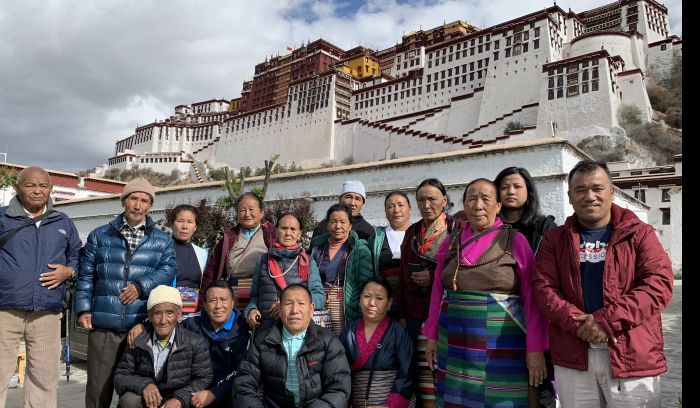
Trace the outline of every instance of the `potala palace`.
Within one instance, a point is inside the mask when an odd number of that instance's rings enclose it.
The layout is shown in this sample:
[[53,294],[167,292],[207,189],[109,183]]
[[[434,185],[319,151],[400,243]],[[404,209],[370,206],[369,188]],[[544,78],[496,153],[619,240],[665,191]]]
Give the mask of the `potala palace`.
[[[226,165],[236,169],[242,166],[262,167],[264,159],[279,153],[279,162],[313,168],[331,164],[359,163],[468,149],[499,143],[524,141],[557,135],[575,144],[584,137],[620,133],[616,110],[624,103],[640,107],[643,121],[650,121],[652,113],[644,82],[651,73],[662,74],[672,67],[674,56],[682,55],[682,39],[670,33],[667,7],[653,0],[623,0],[583,12],[566,11],[556,5],[484,29],[459,21],[405,34],[395,46],[379,51],[361,47],[344,50],[322,39],[255,65],[253,80],[244,82],[239,99],[215,99],[175,107],[173,116],[136,128],[134,134],[118,141],[105,169],[138,166],[168,173],[175,169],[197,175],[202,182],[209,169]],[[505,133],[508,122],[518,122],[523,126]]]

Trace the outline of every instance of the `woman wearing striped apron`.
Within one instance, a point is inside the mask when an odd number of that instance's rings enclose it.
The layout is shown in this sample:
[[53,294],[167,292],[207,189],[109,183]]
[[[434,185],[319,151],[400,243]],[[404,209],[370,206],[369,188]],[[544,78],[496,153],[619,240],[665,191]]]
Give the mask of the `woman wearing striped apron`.
[[[262,255],[266,254],[274,241],[275,226],[268,222],[262,223],[264,213],[262,200],[255,194],[247,192],[239,196],[236,204],[237,214],[237,226],[224,231],[223,237],[216,245],[210,256],[203,274],[200,290],[200,293],[205,293],[210,283],[214,280],[226,279],[234,290],[236,297],[237,307],[241,309],[245,308],[250,299],[250,295],[253,274],[258,261]],[[198,305],[199,311],[204,311],[203,302]]]
[[413,364],[413,343],[405,327],[387,315],[392,299],[392,289],[387,279],[374,277],[368,280],[362,288],[360,298],[360,307],[363,315],[359,320],[346,326],[341,337],[352,373],[352,382],[351,407],[379,406],[393,408],[407,408],[411,402],[414,392],[414,383],[411,371]]
[[319,235],[312,239],[311,246],[311,256],[318,266],[326,294],[326,308],[330,311],[332,330],[335,334],[340,335],[345,324],[355,321],[361,316],[359,305],[359,289],[365,281],[373,276],[371,255],[365,240],[359,239],[352,229],[351,221],[351,210],[346,204],[333,204],[328,210],[326,216],[328,232]]
[[417,407],[435,407],[435,380],[433,373],[425,362],[425,350],[427,339],[423,333],[423,324],[428,315],[431,294],[430,289],[433,281],[439,245],[449,236],[453,228],[453,219],[444,212],[448,202],[446,190],[438,179],[427,179],[420,183],[416,192],[417,203],[422,219],[408,228],[401,249],[399,288],[396,298],[401,321],[405,324],[414,342],[416,351],[417,399]]
[[437,403],[438,407],[528,407],[528,383],[537,387],[546,377],[546,368],[543,350],[548,349],[547,323],[534,303],[530,285],[534,266],[532,250],[524,236],[501,222],[497,217],[501,205],[497,199],[497,187],[488,179],[476,179],[467,185],[463,198],[467,222],[462,229],[455,232],[440,248],[439,261],[433,286],[429,317],[425,326],[425,333],[429,340],[427,351],[427,363],[438,372]]
[[[410,202],[405,193],[398,191],[394,191],[387,194],[384,205],[386,217],[389,223],[387,227],[375,227],[375,234],[369,238],[368,245],[372,253],[375,276],[386,278],[391,285],[392,293],[397,294],[400,272],[400,263],[401,247],[406,231],[410,225]],[[388,313],[391,318],[398,319],[398,305],[393,301]]]
[[256,268],[251,291],[251,299],[243,313],[250,327],[260,329],[256,332],[262,332],[271,326],[279,317],[279,311],[280,305],[279,296],[282,290],[292,284],[300,284],[307,287],[312,295],[312,300],[316,310],[325,309],[325,294],[316,263],[308,257],[304,249],[299,244],[302,222],[298,214],[288,213],[279,218],[276,225],[276,241],[272,246],[267,254],[261,257]]

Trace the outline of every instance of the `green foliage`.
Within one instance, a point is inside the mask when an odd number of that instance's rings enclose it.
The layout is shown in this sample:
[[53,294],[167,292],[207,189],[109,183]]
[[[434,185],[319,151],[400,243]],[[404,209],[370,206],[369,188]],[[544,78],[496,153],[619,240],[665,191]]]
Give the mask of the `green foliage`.
[[218,181],[225,180],[226,178],[225,167],[220,168],[209,171],[209,177],[211,180]]
[[506,124],[506,125],[504,129],[504,134],[506,134],[510,132],[510,131],[519,130],[523,128],[523,126],[520,122],[516,121],[511,121]]
[[174,169],[170,174],[166,174],[154,171],[150,168],[141,168],[137,165],[135,165],[130,169],[121,170],[113,168],[109,170],[104,177],[110,179],[121,181],[128,182],[138,177],[142,177],[149,181],[154,186],[161,187],[185,184],[189,182],[189,178],[184,178],[180,171]]
[[641,116],[641,110],[635,105],[625,104],[621,104],[618,109],[618,119],[621,125],[624,127],[631,125],[639,125],[642,123]]
[[8,170],[0,167],[0,188],[12,187],[16,185],[18,181],[18,172],[12,170]]
[[208,199],[203,199],[196,203],[172,203],[165,207],[165,219],[157,221],[158,223],[165,232],[172,233],[172,226],[169,221],[171,212],[177,205],[184,204],[189,204],[195,206],[199,213],[197,229],[192,237],[192,241],[197,245],[209,248],[213,248],[222,235],[224,230],[232,225],[232,220],[228,212],[219,206],[211,204]]

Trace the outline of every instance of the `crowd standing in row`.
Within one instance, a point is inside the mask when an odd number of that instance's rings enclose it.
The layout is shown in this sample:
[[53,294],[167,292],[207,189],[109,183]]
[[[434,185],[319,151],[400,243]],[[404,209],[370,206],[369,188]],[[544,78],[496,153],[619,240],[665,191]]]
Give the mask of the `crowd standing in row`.
[[[386,227],[371,227],[360,213],[367,197],[364,185],[355,179],[344,182],[338,203],[331,206],[314,232],[308,252],[300,246],[302,219],[287,213],[273,225],[265,220],[263,202],[253,193],[243,193],[236,202],[237,225],[226,231],[209,255],[190,241],[199,221],[196,208],[182,204],[171,212],[172,237],[157,229],[148,213],[156,197],[155,189],[143,178],[128,183],[120,197],[124,211],[108,224],[91,231],[81,252],[76,228],[66,215],[52,209],[50,176],[35,166],[21,171],[11,205],[0,210],[0,408],[4,408],[7,388],[19,342],[24,337],[27,347],[26,407],[56,407],[61,309],[66,280],[77,281],[74,308],[80,325],[89,330],[86,407],[109,407],[115,389],[122,407],[409,407],[595,407],[660,406],[660,375],[666,370],[660,314],[671,301],[673,280],[670,262],[651,226],[640,221],[632,212],[613,204],[614,191],[606,164],[582,160],[568,174],[569,200],[575,212],[558,228],[553,217],[540,214],[536,186],[525,168],[507,167],[493,181],[481,178],[468,182],[462,197],[463,212],[454,217],[448,215],[449,199],[444,185],[434,177],[419,184],[414,195],[421,220],[410,225],[411,201],[404,192],[391,192],[385,197]],[[184,294],[199,288],[199,312],[182,316]]]

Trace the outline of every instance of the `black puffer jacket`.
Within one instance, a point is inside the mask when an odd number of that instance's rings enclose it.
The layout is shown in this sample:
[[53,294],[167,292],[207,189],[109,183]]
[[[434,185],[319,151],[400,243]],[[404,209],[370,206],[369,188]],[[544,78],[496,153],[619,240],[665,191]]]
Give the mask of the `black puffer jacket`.
[[[329,407],[346,408],[351,389],[350,371],[343,347],[339,339],[329,331],[311,322],[307,330],[304,342],[297,356],[297,371],[299,383],[300,406],[314,408]],[[287,365],[287,356],[282,341],[282,323],[278,322],[267,331],[256,337],[253,344],[249,347],[246,360],[242,363],[235,381],[234,392],[236,396],[236,406],[247,407],[285,408],[294,406],[293,396],[287,391],[285,385]],[[258,399],[258,391],[260,382],[264,388],[264,400]]]
[[181,402],[183,408],[190,408],[191,392],[204,390],[209,388],[213,380],[213,376],[208,345],[200,335],[189,331],[178,325],[175,333],[174,344],[163,368],[163,376],[160,383],[156,383],[152,347],[153,327],[147,323],[146,328],[136,339],[136,348],[132,349],[125,347],[120,361],[115,371],[114,378],[114,389],[120,396],[127,392],[131,392],[140,395],[145,387],[154,382],[164,399],[175,398]]

